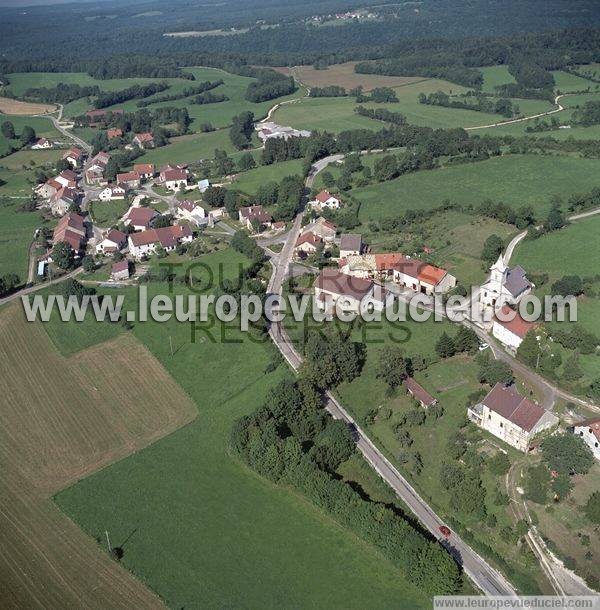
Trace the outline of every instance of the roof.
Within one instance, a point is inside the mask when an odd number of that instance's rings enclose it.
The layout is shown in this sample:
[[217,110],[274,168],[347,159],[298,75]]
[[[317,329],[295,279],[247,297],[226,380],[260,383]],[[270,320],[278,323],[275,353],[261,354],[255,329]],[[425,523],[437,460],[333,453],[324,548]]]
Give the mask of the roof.
[[271,221],[272,217],[269,213],[265,211],[262,205],[256,205],[254,206],[249,206],[240,208],[239,212],[242,219],[252,221],[254,218],[261,222],[267,222]]
[[510,292],[513,297],[516,297],[526,290],[531,288],[532,284],[527,279],[525,270],[519,266],[506,269],[506,276],[504,284],[505,288]]
[[333,198],[339,200],[338,198],[330,194],[327,190],[322,191],[316,195],[315,200],[320,201],[318,202],[324,203],[330,199],[331,198]]
[[80,250],[85,239],[85,229],[83,217],[75,213],[68,213],[60,219],[53,233],[53,243],[65,242],[70,244],[74,250]]
[[61,172],[59,176],[70,182],[76,182],[77,178],[77,174],[73,171],[69,169],[66,169]]
[[182,169],[167,169],[162,172],[164,181],[175,181],[186,180],[187,182],[188,175],[186,171]]
[[370,280],[359,278],[341,273],[336,268],[323,268],[315,283],[315,287],[323,291],[329,292],[334,294],[348,296],[360,300],[370,293],[374,283]]
[[136,139],[140,142],[149,142],[153,140],[153,134],[150,132],[144,132],[135,135],[134,139]]
[[546,412],[543,408],[525,397],[521,396],[514,385],[507,386],[498,383],[494,387],[481,402],[491,410],[508,420],[527,432],[531,431]]
[[386,253],[382,254],[375,254],[375,267],[377,271],[394,270],[415,278],[422,282],[436,286],[447,274],[447,271],[424,262],[417,259],[413,259],[400,253]]
[[137,247],[151,244],[158,243],[165,248],[175,246],[181,238],[191,236],[192,232],[188,225],[175,225],[173,226],[163,227],[156,229],[152,229],[132,234],[129,237],[133,245]]
[[123,134],[122,130],[119,128],[111,128],[107,130],[107,136],[109,139],[122,136]]
[[138,207],[132,207],[129,211],[126,218],[130,220],[131,224],[138,226],[148,226],[154,217],[159,214],[152,208]]
[[447,275],[446,271],[426,263],[423,263],[418,272],[418,279],[429,284],[436,285]]
[[103,239],[111,241],[118,244],[125,242],[128,236],[124,233],[115,229],[110,229]]
[[185,210],[191,213],[197,206],[197,203],[194,201],[188,200],[178,201],[177,206],[179,208]]
[[117,183],[127,182],[132,181],[139,181],[140,178],[138,173],[134,171],[130,172],[122,173],[117,174],[116,179]]
[[531,330],[537,325],[533,322],[525,321],[517,311],[512,310],[508,305],[504,305],[501,310],[502,315],[507,316],[514,313],[514,317],[508,321],[504,321],[495,316],[494,322],[499,324],[514,334],[523,339],[527,334]]
[[320,237],[309,231],[309,232],[305,233],[300,236],[296,242],[295,247],[297,247],[305,243],[311,244],[315,246],[323,241]]
[[111,270],[113,274],[127,270],[128,272],[129,267],[129,263],[127,259],[124,259],[120,261],[113,264]]
[[425,406],[429,406],[433,405],[437,400],[431,395],[419,384],[411,377],[407,377],[403,382],[404,385],[411,394]]
[[149,173],[154,174],[155,168],[154,164],[134,164],[133,169],[133,171],[139,174],[144,174]]
[[600,441],[600,417],[596,418],[590,418],[574,424],[574,427],[585,427],[589,428],[596,438]]
[[362,245],[362,238],[360,234],[342,234],[340,240],[340,250],[356,251],[360,252]]
[[78,159],[83,156],[83,151],[77,147],[72,147],[64,154],[63,159],[68,157],[72,157],[73,158]]

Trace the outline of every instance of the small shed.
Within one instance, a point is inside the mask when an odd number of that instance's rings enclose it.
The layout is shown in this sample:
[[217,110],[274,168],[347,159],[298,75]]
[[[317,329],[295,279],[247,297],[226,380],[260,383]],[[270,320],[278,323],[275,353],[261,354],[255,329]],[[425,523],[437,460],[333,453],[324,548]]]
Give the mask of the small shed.
[[403,383],[408,392],[420,403],[422,407],[427,408],[436,404],[437,400],[431,395],[418,383],[411,377],[407,377]]
[[113,280],[124,280],[129,279],[129,261],[125,259],[113,264],[111,271],[111,276]]

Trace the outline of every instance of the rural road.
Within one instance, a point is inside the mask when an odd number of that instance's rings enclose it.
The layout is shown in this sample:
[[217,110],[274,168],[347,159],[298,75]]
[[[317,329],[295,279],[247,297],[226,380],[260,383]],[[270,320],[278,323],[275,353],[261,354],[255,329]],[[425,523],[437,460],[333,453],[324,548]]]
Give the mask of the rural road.
[[61,125],[60,121],[61,121],[63,109],[63,105],[59,103],[58,117],[51,115],[37,115],[37,116],[49,119],[57,130],[70,139],[77,145],[84,150],[90,155],[92,151],[91,145],[86,142]]
[[18,298],[38,291],[42,289],[66,280],[77,275],[83,271],[83,267],[78,267],[78,268],[65,275],[59,277],[49,281],[45,282],[26,288],[0,299],[0,306]]
[[509,243],[503,256],[503,261],[505,265],[508,265],[513,254],[515,248],[527,235],[527,231],[523,231],[512,239]]
[[[356,431],[357,446],[367,461],[398,495],[435,538],[440,539],[439,527],[444,523],[368,437],[332,394],[328,391],[326,408],[334,418],[343,420]],[[452,543],[441,541],[475,584],[487,595],[515,596],[516,592],[510,583],[471,548],[461,540],[457,533],[452,533]],[[302,213],[296,216],[285,244],[276,261],[272,261],[274,271],[269,282],[267,292],[282,295],[282,289],[292,257],[294,245],[301,230]],[[297,371],[303,360],[290,341],[286,331],[281,323],[273,322],[269,331],[271,338],[292,369]],[[317,174],[330,163],[341,160],[344,155],[332,155],[314,164],[306,180],[306,185],[310,190]]]

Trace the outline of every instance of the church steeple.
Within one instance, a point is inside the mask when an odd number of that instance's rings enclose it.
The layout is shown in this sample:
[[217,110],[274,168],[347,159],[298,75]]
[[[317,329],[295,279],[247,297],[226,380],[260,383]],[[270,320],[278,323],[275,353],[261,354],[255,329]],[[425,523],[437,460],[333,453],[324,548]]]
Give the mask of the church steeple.
[[504,262],[502,253],[496,262],[490,269],[491,273],[490,280],[495,283],[501,284],[502,286],[507,268]]

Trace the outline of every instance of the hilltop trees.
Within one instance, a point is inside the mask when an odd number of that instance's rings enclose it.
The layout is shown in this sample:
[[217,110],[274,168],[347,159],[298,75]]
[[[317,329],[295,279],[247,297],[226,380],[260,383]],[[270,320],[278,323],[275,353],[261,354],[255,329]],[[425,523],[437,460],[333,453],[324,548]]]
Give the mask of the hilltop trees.
[[15,139],[16,136],[13,123],[10,121],[4,121],[1,126],[0,130],[3,136],[7,139]]

